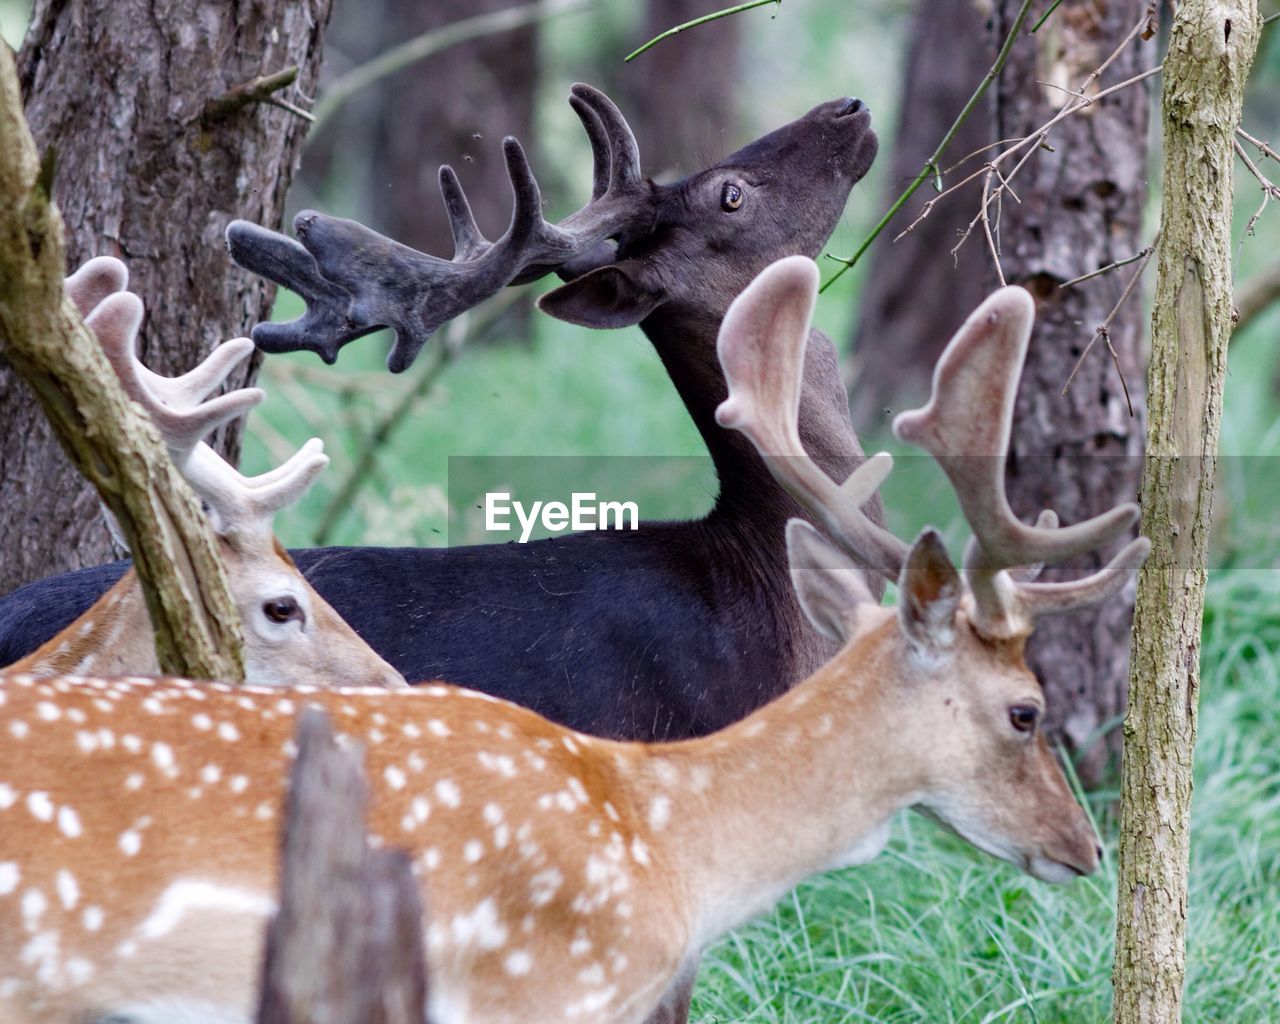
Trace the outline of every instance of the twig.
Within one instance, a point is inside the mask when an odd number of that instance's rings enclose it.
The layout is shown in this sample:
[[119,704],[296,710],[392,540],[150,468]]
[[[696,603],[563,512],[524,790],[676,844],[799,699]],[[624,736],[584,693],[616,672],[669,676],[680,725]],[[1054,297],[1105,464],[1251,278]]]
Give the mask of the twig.
[[1074,380],[1084,361],[1100,336],[1105,341],[1122,386],[1130,416],[1135,415],[1129,390],[1115,350],[1110,337],[1110,326],[1118,312],[1131,295],[1144,272],[1155,250],[1155,242],[1140,257],[1141,262],[1133,274],[1118,300],[1104,320],[1097,328],[1072,370],[1062,392],[1063,398],[1067,395]]
[[375,82],[416,62],[472,39],[502,32],[582,11],[594,5],[595,0],[537,0],[537,2],[516,6],[456,21],[442,27],[425,32],[395,47],[376,58],[353,68],[337,78],[322,94],[313,111],[315,128],[319,130],[351,96]]
[[1060,5],[1063,0],[1055,0],[1049,8],[1030,30],[1033,35],[1037,32]]
[[938,163],[943,153],[990,85],[1001,72],[1019,33],[1030,11],[1032,0],[1024,0],[993,64],[916,177],[897,199],[851,256],[846,258],[826,256],[843,265],[821,286],[820,291],[825,291],[846,272],[855,265],[893,217],[899,212],[925,181],[936,174]]
[[1132,263],[1150,256],[1154,250],[1154,244],[1144,248],[1132,256],[1118,260],[1098,269],[1058,285],[1059,290],[1064,290]]
[[989,200],[991,180],[990,172],[984,178],[984,196],[981,211],[981,219],[989,249],[991,253],[995,270],[999,283],[1003,287],[1007,283],[1000,264],[1000,254],[993,235],[990,220],[987,214]]
[[1263,194],[1263,198],[1261,204],[1247,223],[1244,230],[1244,236],[1252,235],[1254,228],[1270,201],[1274,198],[1280,199],[1280,189],[1264,175],[1258,167],[1248,155],[1238,139],[1233,139],[1233,148],[1251,173],[1259,181]]
[[666,30],[626,56],[623,62],[629,62],[666,39],[703,24],[752,9],[770,4],[781,5],[781,0],[750,0],[744,3],[703,16]]
[[1237,135],[1256,147],[1267,158],[1280,162],[1280,154],[1270,144],[1255,137],[1242,128],[1236,128]]
[[298,67],[294,65],[274,73],[261,76],[233,87],[221,95],[205,103],[200,115],[200,122],[209,125],[227,118],[249,105],[260,102],[280,106],[309,121],[314,120],[312,115],[274,97],[273,94],[296,82]]

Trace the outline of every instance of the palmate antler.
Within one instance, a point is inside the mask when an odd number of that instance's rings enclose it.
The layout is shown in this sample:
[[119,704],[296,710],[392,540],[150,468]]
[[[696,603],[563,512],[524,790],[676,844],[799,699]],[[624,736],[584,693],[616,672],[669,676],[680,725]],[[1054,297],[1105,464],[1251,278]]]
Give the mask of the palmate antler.
[[448,165],[440,169],[440,184],[456,247],[451,260],[421,253],[349,220],[305,210],[294,220],[298,241],[241,220],[227,228],[228,251],[239,265],[299,293],[308,304],[305,314],[292,322],[259,324],[252,332],[254,342],[269,353],[309,349],[331,364],[344,344],[382,327],[392,327],[397,337],[386,362],[392,373],[406,370],[438,327],[512,283],[529,282],[585,253],[607,239],[648,224],[654,215],[633,134],[618,108],[600,91],[579,82],[571,88],[570,103],[586,129],[593,153],[592,200],[557,225],[542,218],[540,191],[519,142],[509,137],[502,142],[514,199],[513,216],[505,234],[492,243],[480,233],[456,174]]
[[[1080,524],[1058,529],[1053,513],[1043,513],[1035,527],[1019,522],[1009,507],[1004,486],[1005,464],[1015,398],[1034,318],[1034,301],[1022,288],[1008,287],[995,292],[973,313],[949,343],[934,373],[932,398],[923,409],[901,414],[894,421],[895,435],[931,453],[948,475],[974,536],[965,557],[964,575],[974,601],[974,626],[990,638],[1025,636],[1036,616],[1100,602],[1119,590],[1145,557],[1151,544],[1144,537],[1132,541],[1102,570],[1072,582],[1035,584],[1015,568],[1063,560],[1101,546],[1128,530],[1138,518],[1138,506],[1127,503]],[[891,579],[898,579],[910,546],[872,523],[860,510],[892,468],[892,457],[882,452],[865,462],[842,484],[837,484],[806,454],[799,437],[797,421],[804,354],[818,279],[816,265],[805,257],[790,257],[768,267],[729,309],[719,335],[718,350],[730,393],[717,411],[718,423],[744,432],[767,460],[774,477],[824,524],[845,547]]]
[[221,343],[196,369],[173,379],[153,373],[136,358],[137,334],[143,318],[143,304],[137,296],[121,290],[127,282],[127,271],[121,262],[105,256],[91,261],[65,282],[66,290],[80,309],[91,303],[86,322],[97,338],[129,397],[143,407],[156,425],[175,465],[215,514],[219,533],[242,532],[269,533],[274,513],[295,501],[328,463],[320,439],[312,439],[281,466],[253,478],[243,477],[201,439],[212,431],[260,403],[266,395],[260,388],[244,388],[211,398],[207,398],[253,350],[253,343],[245,337]]

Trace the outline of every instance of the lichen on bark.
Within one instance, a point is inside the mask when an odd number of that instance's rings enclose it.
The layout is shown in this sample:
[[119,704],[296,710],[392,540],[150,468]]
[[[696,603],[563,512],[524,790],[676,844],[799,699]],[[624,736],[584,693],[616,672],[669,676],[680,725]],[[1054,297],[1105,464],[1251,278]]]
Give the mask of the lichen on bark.
[[1148,388],[1148,433],[1142,489],[1143,531],[1154,547],[1139,577],[1131,656],[1129,711],[1125,722],[1113,1017],[1117,1024],[1172,1024],[1182,1019],[1193,749],[1196,737],[1200,642],[1215,467],[1232,312],[1231,224],[1234,132],[1239,123],[1245,85],[1257,46],[1261,23],[1256,0],[1183,0],[1178,5],[1164,67],[1163,116],[1164,183]]

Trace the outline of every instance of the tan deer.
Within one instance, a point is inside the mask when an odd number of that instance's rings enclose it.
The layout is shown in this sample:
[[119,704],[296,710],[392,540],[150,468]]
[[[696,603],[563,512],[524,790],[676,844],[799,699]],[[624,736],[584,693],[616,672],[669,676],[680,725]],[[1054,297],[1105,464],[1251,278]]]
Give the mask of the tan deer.
[[[65,282],[65,288],[95,334],[128,393],[154,420],[173,460],[208,508],[244,627],[246,680],[259,684],[279,685],[302,678],[318,685],[405,687],[405,680],[356,634],[310,586],[271,532],[273,513],[295,502],[328,463],[320,441],[314,438],[279,468],[252,478],[242,477],[200,438],[262,401],[264,392],[247,387],[210,399],[206,398],[254,348],[250,339],[242,338],[220,344],[195,370],[175,379],[152,374],[136,357],[136,337],[144,314],[140,298],[122,290],[128,281],[126,265],[112,257],[91,259]],[[159,671],[150,621],[140,585],[132,569],[79,618],[30,655],[1,671],[46,676],[69,674],[153,674]]]
[[[1019,525],[1004,504],[1001,453],[1033,314],[1030,297],[1015,288],[998,291],[965,324],[941,360],[930,406],[899,419],[899,430],[932,451],[951,475],[977,538],[961,577],[932,529],[908,547],[859,513],[890,466],[887,455],[868,462],[841,486],[825,476],[801,449],[795,427],[797,390],[817,274],[811,261],[793,257],[770,268],[733,304],[719,346],[732,389],[721,416],[769,453],[780,477],[830,524],[843,550],[798,520],[788,529],[794,582],[813,625],[844,642],[837,657],[786,695],[718,734],[671,744],[624,743],[588,737],[493,697],[436,684],[394,696],[370,691],[274,690],[163,680],[8,679],[0,693],[0,1017],[15,1024],[245,1022],[251,1017],[264,922],[273,907],[279,815],[296,714],[303,704],[324,707],[339,730],[363,745],[373,794],[370,829],[383,844],[409,849],[429,913],[430,1020],[439,1024],[634,1024],[656,1009],[707,942],[767,907],[809,874],[869,860],[883,848],[892,816],[909,807],[924,811],[984,850],[1042,879],[1061,883],[1095,870],[1099,842],[1037,727],[1044,697],[1021,657],[1035,614],[1096,604],[1123,587],[1149,546],[1137,539],[1104,571],[1071,583],[1036,586],[1010,574],[1012,568],[1096,546],[1134,522],[1132,507],[1063,530]],[[902,593],[897,609],[871,602],[853,553],[893,573]]]

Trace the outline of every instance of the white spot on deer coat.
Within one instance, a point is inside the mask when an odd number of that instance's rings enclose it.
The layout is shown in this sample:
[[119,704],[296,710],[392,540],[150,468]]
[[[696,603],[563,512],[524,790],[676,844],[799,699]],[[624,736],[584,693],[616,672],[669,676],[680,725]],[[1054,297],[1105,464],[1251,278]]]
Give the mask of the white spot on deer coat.
[[43,822],[52,822],[55,812],[55,807],[47,792],[38,791],[28,794],[26,801],[27,808],[34,817]]
[[69,838],[78,838],[82,833],[83,829],[77,812],[69,806],[64,806],[58,809],[57,820],[59,829]]
[[234,724],[229,722],[221,722],[217,728],[217,733],[220,738],[228,742],[234,742],[240,740],[240,733]]
[[238,794],[242,793],[248,788],[249,782],[247,776],[240,774],[232,777],[229,781],[229,786],[232,792]]
[[24,927],[29,931],[34,931],[48,906],[48,901],[41,891],[35,888],[26,890],[21,899],[21,911],[24,922]]
[[664,795],[659,795],[654,798],[650,806],[649,817],[649,826],[655,831],[662,830],[670,821],[670,799]]
[[144,778],[142,774],[135,772],[131,772],[126,778],[124,784],[125,788],[130,791],[135,791],[141,788],[144,782]]
[[168,744],[161,742],[155,742],[152,747],[151,754],[154,765],[167,774],[176,774],[176,765],[173,750]]
[[17,800],[17,795],[14,789],[8,783],[0,783],[0,810],[6,810],[15,804]]
[[504,962],[505,971],[514,978],[526,975],[530,972],[532,965],[532,957],[530,953],[524,950],[517,950],[508,955]]
[[21,873],[17,864],[13,862],[2,862],[0,866],[0,896],[7,896],[15,890],[21,879]]
[[405,772],[397,766],[393,765],[388,765],[384,771],[384,777],[387,783],[392,789],[399,790],[405,787],[407,780]]
[[36,709],[37,715],[41,720],[50,722],[58,720],[61,716],[61,710],[53,703],[46,701],[42,701],[37,704]]
[[507,940],[508,930],[499,920],[496,903],[493,898],[487,898],[476,906],[471,914],[455,916],[450,923],[450,930],[454,943],[460,946],[474,945],[483,950],[495,950],[501,948]]
[[83,926],[86,931],[94,932],[99,930],[103,924],[105,915],[101,907],[95,906],[87,906],[83,912],[82,917],[82,922]]
[[197,730],[206,731],[212,729],[213,725],[212,717],[203,712],[195,714],[192,718],[192,724]]
[[212,785],[216,783],[220,780],[222,774],[221,769],[218,765],[210,763],[204,766],[200,771],[200,780],[207,785]]
[[138,927],[136,934],[145,939],[159,939],[171,933],[188,914],[210,911],[247,914],[264,918],[275,910],[274,902],[257,892],[202,880],[184,879],[173,883],[163,892],[150,914]]
[[17,739],[24,739],[29,732],[29,727],[25,721],[18,720],[11,722],[9,728],[12,735]]
[[530,903],[535,907],[540,907],[550,902],[563,883],[564,877],[561,871],[555,867],[550,867],[530,877],[530,889],[529,893]]
[[451,808],[458,808],[461,804],[461,793],[456,783],[448,779],[442,779],[436,782],[434,789],[435,795],[444,806]]
[[464,860],[468,863],[476,863],[484,856],[484,845],[478,840],[467,840],[464,846],[463,852]]
[[434,719],[428,722],[427,726],[430,732],[439,737],[444,738],[451,735],[451,731],[447,724],[442,721]]
[[127,856],[131,857],[137,855],[141,848],[142,839],[140,833],[133,829],[129,829],[121,833],[118,842],[120,850]]
[[80,893],[79,887],[73,874],[65,869],[60,869],[55,876],[55,889],[64,909],[72,911],[78,902]]

